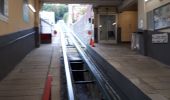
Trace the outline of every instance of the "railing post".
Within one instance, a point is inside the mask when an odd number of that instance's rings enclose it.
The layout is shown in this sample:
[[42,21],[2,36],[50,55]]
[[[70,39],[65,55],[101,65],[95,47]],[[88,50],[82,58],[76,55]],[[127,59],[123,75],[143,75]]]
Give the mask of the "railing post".
[[64,62],[65,70],[66,77],[67,87],[68,96],[68,100],[75,100],[74,91],[73,86],[72,82],[73,84],[72,80],[72,76],[71,76],[69,64],[67,55],[67,51],[64,35],[66,34],[62,31],[64,30],[61,30],[61,37],[62,49]]

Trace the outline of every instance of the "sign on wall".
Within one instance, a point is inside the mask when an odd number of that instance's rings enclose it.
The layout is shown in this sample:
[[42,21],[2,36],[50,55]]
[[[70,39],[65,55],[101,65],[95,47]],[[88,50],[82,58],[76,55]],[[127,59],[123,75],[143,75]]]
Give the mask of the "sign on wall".
[[29,11],[28,4],[28,0],[23,0],[23,19],[25,22],[29,22]]
[[168,43],[168,33],[165,33],[161,34],[153,34],[152,37],[152,43]]

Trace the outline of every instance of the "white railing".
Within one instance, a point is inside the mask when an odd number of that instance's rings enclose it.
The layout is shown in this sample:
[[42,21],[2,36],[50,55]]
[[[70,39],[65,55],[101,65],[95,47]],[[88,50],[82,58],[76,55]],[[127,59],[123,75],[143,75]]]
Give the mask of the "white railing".
[[41,19],[41,31],[40,29],[42,35],[43,34],[52,34],[53,32],[53,28],[54,26],[43,19]]
[[[87,10],[85,14],[77,21],[74,23],[72,27],[73,27],[73,30],[76,35],[79,36],[80,39],[86,43],[89,43],[91,37],[92,39],[93,35],[93,27],[92,20],[93,14],[92,5],[89,5]],[[88,34],[90,30],[91,34],[90,35]]]

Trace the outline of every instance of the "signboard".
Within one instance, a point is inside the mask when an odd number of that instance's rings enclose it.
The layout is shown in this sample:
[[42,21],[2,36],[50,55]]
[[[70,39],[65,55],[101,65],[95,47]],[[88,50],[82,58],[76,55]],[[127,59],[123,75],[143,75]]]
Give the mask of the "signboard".
[[29,11],[28,4],[28,0],[23,0],[23,19],[25,22],[29,22]]
[[152,43],[168,43],[168,33],[165,33],[161,34],[153,34],[152,37]]

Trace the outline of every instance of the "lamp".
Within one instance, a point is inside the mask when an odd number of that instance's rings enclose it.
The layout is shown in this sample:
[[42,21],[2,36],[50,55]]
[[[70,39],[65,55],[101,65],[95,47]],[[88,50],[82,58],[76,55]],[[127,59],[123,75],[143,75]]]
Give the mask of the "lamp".
[[36,12],[35,8],[30,4],[28,4],[28,7],[34,12]]
[[152,1],[150,0],[145,0],[145,2]]
[[116,22],[115,21],[112,25],[114,26],[115,24],[116,26]]

